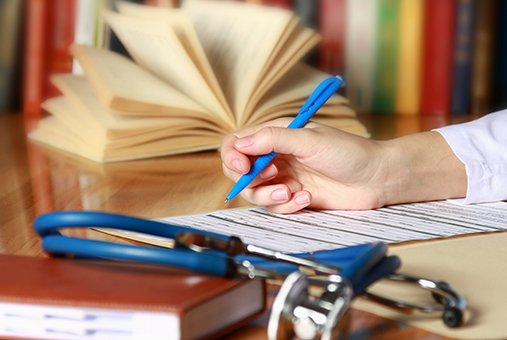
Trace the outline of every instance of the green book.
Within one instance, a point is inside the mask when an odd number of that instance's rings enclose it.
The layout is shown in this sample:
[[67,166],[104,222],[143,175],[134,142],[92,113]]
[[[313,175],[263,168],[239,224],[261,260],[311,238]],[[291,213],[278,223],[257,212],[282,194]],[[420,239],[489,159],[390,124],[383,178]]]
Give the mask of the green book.
[[396,80],[399,33],[399,22],[400,0],[379,0],[377,28],[378,32],[377,38],[376,57],[376,68],[374,76],[373,111],[375,113],[390,114],[394,112],[395,106]]

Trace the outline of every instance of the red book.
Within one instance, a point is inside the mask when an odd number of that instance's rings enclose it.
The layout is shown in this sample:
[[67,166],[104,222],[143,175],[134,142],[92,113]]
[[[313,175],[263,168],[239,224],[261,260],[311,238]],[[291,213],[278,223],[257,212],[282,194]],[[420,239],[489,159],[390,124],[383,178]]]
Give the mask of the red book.
[[451,109],[453,58],[453,51],[455,31],[456,0],[427,0],[426,5],[424,19],[422,74],[421,114],[438,114],[442,115],[449,114]]
[[61,93],[54,85],[50,83],[49,79],[53,74],[64,73],[71,73],[73,58],[68,49],[74,40],[75,17],[76,7],[76,0],[52,0],[49,12],[49,20],[50,22],[47,57],[45,63],[47,72],[45,76],[45,99],[61,95]]
[[143,265],[131,263],[105,262],[8,255],[1,254],[0,259],[0,269],[2,276],[0,283],[0,305],[3,311],[12,311],[3,316],[0,334],[1,339],[79,339],[90,338],[113,339],[223,339],[225,335],[245,324],[264,311],[266,304],[264,283],[260,280],[232,279],[202,275],[169,267]]
[[61,94],[49,81],[50,75],[58,73],[67,73],[72,71],[72,57],[69,51],[69,47],[72,43],[74,38],[75,14],[75,0],[27,0],[26,7],[25,46],[23,87],[23,110],[26,115],[33,116],[40,116],[42,111],[40,105],[44,100]]
[[23,95],[23,111],[25,115],[37,116],[41,114],[41,110],[40,105],[43,100],[44,92],[45,62],[45,57],[47,48],[48,14],[50,1],[44,0],[27,0],[26,5],[25,49],[24,56]]
[[344,70],[344,59],[345,29],[345,0],[320,0],[319,17],[319,29],[322,39],[319,46],[319,68],[324,71],[334,75],[337,74],[343,74]]

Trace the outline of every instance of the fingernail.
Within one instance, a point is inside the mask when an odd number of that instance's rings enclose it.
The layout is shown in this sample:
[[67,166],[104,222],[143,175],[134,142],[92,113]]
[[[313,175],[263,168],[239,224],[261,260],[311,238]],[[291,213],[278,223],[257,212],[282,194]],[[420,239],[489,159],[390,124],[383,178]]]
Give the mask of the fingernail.
[[238,172],[243,173],[244,163],[241,159],[235,159],[232,161],[232,165],[235,171],[236,170]]
[[259,174],[260,178],[265,179],[275,177],[277,174],[277,169],[274,164],[272,164],[265,169]]
[[248,136],[237,139],[235,142],[235,146],[238,148],[246,148],[252,146],[254,142],[252,136]]
[[285,201],[289,199],[288,194],[286,189],[278,189],[271,193],[271,198],[276,201]]
[[295,203],[298,205],[305,205],[309,203],[310,201],[310,199],[309,194],[305,193],[306,194],[302,194],[296,197],[295,198]]

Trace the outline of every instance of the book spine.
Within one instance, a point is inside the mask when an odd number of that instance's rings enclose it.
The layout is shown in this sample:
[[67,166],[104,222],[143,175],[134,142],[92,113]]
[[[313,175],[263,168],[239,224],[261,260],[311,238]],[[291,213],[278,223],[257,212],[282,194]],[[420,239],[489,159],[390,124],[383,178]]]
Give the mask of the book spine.
[[395,98],[396,90],[396,74],[398,62],[399,28],[399,22],[400,0],[380,0],[378,10],[378,34],[376,52],[377,61],[374,82],[373,113],[390,114],[394,113]]
[[321,36],[321,41],[319,47],[319,60],[318,64],[320,69],[328,73],[335,75],[344,73],[345,41],[345,0],[321,0],[319,12],[319,29]]
[[375,48],[377,21],[377,14],[378,0],[346,0],[346,7],[345,52],[345,79],[346,85],[345,89],[347,98],[349,99],[352,107],[359,113],[371,113],[372,109],[373,95],[373,76],[375,68]]
[[401,0],[400,7],[399,36],[398,63],[396,74],[397,80],[396,84],[395,103],[395,113],[401,115],[415,115],[419,113],[420,105],[421,64],[424,5],[424,0]]
[[71,73],[73,59],[69,49],[74,40],[75,14],[76,10],[75,5],[75,0],[53,0],[50,12],[50,25],[48,53],[46,64],[47,73],[45,83],[45,99],[61,95],[61,93],[49,80],[51,75],[61,73]]
[[14,93],[17,81],[16,76],[16,72],[18,68],[17,55],[18,57],[18,46],[21,18],[21,2],[17,0],[5,0],[0,2],[0,113],[5,112],[12,109]]
[[450,108],[452,85],[452,65],[455,28],[456,6],[456,0],[426,0],[426,5],[424,19],[423,56],[422,86],[421,93],[421,113],[425,114],[446,115],[450,113]]
[[507,1],[500,1],[498,13],[498,20],[494,57],[495,55],[493,80],[492,91],[492,111],[496,111],[507,108],[507,29],[507,5]]
[[471,77],[471,72],[473,40],[475,17],[475,12],[476,0],[458,0],[457,8],[454,57],[453,86],[451,106],[451,114],[456,115],[465,115],[469,113]]
[[491,91],[493,52],[493,46],[496,24],[498,5],[497,0],[481,0],[477,2],[476,21],[476,25],[474,41],[474,53],[472,67],[472,76],[470,106],[470,114],[480,116],[490,112],[491,95]]
[[[319,14],[319,2],[312,0],[293,0],[293,10],[296,15],[301,19],[301,25],[311,28],[318,31],[319,29],[319,20],[318,22]],[[302,60],[306,63],[315,67],[318,67],[319,54],[318,53],[318,48],[315,48],[307,54]]]
[[24,55],[23,96],[23,111],[25,115],[34,116],[41,115],[42,111],[39,105],[42,103],[44,94],[45,64],[47,48],[48,14],[50,2],[46,0],[27,0],[26,4],[25,49]]

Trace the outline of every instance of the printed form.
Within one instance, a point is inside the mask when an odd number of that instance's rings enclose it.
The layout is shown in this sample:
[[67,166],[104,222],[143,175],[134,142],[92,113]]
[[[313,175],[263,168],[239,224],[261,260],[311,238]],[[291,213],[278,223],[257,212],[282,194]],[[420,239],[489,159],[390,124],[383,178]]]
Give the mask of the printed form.
[[224,210],[203,214],[165,218],[159,221],[229,235],[239,236],[243,242],[288,253],[296,253],[332,249],[378,241],[388,243],[446,237],[463,234],[507,230],[507,202],[476,205],[463,205],[449,201],[441,201],[399,205],[364,211],[340,211],[336,210],[324,211],[304,210],[300,212],[286,215],[272,214],[263,207],[258,207],[242,209]]

